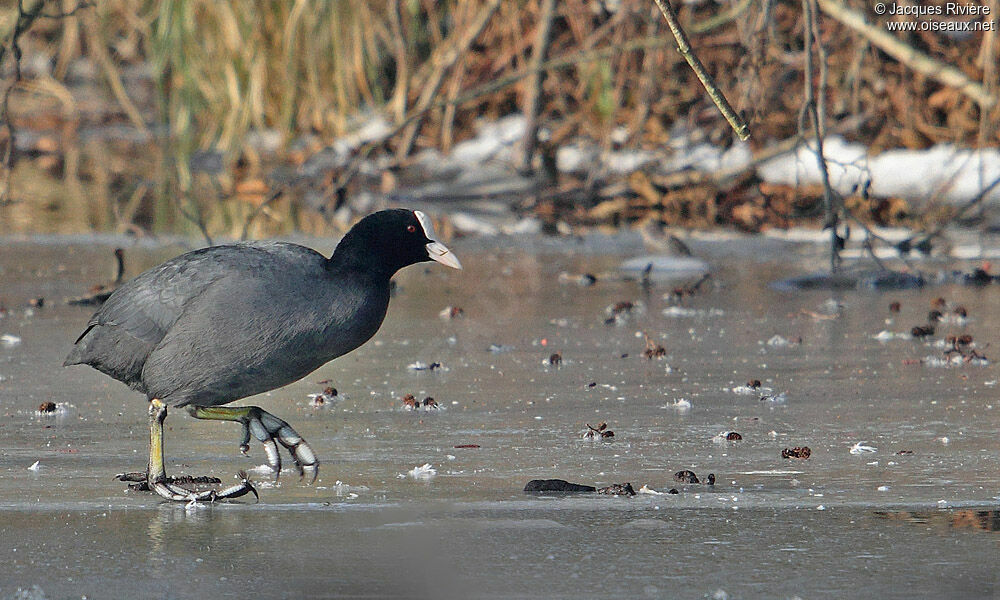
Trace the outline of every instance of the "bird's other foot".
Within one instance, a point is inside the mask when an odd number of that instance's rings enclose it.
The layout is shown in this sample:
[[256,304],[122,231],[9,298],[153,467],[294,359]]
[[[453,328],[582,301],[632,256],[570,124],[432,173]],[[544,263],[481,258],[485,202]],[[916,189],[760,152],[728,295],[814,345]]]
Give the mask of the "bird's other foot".
[[241,407],[211,407],[191,406],[188,410],[193,417],[201,419],[235,421],[241,423],[243,430],[239,448],[242,454],[248,453],[251,436],[261,442],[264,447],[268,464],[275,474],[276,481],[280,475],[282,463],[278,448],[279,443],[289,452],[301,477],[308,477],[310,483],[314,483],[318,475],[319,462],[312,448],[288,423],[257,406]]
[[251,411],[243,425],[244,433],[240,449],[245,455],[249,449],[249,438],[250,434],[263,444],[267,455],[268,464],[275,471],[275,480],[280,476],[281,460],[275,440],[288,450],[301,477],[308,477],[310,483],[314,483],[318,475],[319,461],[308,443],[285,421],[257,407],[251,407]]

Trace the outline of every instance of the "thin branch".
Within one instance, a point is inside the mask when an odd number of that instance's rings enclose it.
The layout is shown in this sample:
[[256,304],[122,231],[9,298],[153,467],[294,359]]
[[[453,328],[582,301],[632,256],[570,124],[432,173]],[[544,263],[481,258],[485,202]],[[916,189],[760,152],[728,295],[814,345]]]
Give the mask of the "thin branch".
[[398,122],[380,138],[371,141],[359,148],[331,188],[334,192],[347,186],[373,151],[398,134],[406,127],[431,111],[444,106],[464,104],[513,85],[537,71],[546,71],[570,67],[581,63],[601,60],[619,53],[647,49],[662,48],[670,44],[661,37],[648,37],[626,44],[573,54],[546,61],[539,65],[525,67],[504,77],[498,78],[473,88],[455,98],[445,98],[424,107],[415,107],[403,120]]
[[[821,108],[826,90],[822,87],[825,82],[825,77],[821,76],[820,87],[818,95],[813,87],[814,51],[814,32],[819,30],[816,26],[815,0],[802,0],[803,12],[805,18],[804,35],[805,62],[804,69],[804,101],[799,121],[801,133],[807,130],[806,121],[809,121],[813,131],[816,147],[814,151],[822,179],[825,216],[824,228],[830,228],[830,273],[836,273],[840,263],[839,251],[842,240],[837,231],[839,222],[837,202],[838,198],[831,185],[824,150],[825,127],[821,115],[826,113]],[[821,46],[821,41],[815,40],[815,46]],[[825,53],[821,53],[821,59],[825,61]]]
[[10,115],[10,99],[14,89],[22,82],[21,60],[22,56],[19,44],[19,39],[39,16],[44,6],[44,0],[30,0],[29,8],[25,8],[24,0],[17,0],[17,13],[10,35],[10,42],[5,46],[0,46],[0,68],[7,51],[14,57],[14,78],[4,92],[0,108],[0,124],[7,129],[7,137],[2,164],[5,175],[2,188],[0,188],[0,206],[11,202],[11,189],[15,159],[16,131]]
[[60,19],[75,16],[83,9],[94,7],[95,3],[85,0],[81,0],[72,10],[64,12],[52,14],[50,13],[42,13],[38,15],[39,18],[54,19]]
[[214,243],[205,223],[200,209],[198,210],[197,215],[193,215],[184,208],[182,200],[175,195],[171,195],[176,205],[178,212],[186,219],[197,227],[206,241],[208,246],[213,246]]
[[948,218],[941,221],[933,228],[929,231],[924,233],[919,241],[913,242],[917,236],[912,236],[900,244],[904,248],[915,247],[926,245],[932,239],[940,235],[947,225],[963,217],[964,215],[977,206],[996,188],[1000,185],[1000,176],[986,186],[976,195],[959,208]]
[[750,6],[754,0],[740,0],[740,2],[728,10],[722,13],[693,24],[689,26],[689,30],[696,34],[706,33],[722,26],[739,18]]
[[941,62],[901,41],[886,31],[868,23],[862,13],[852,10],[837,0],[818,0],[818,6],[822,11],[842,24],[854,30],[867,39],[874,45],[911,69],[922,74],[935,79],[947,86],[955,88],[975,101],[984,109],[990,108],[997,104],[997,97],[989,93],[982,84],[971,79],[958,69]]
[[469,48],[473,42],[485,28],[491,18],[501,4],[501,0],[490,0],[475,17],[467,29],[460,33],[453,34],[440,50],[429,60],[434,69],[423,87],[415,106],[419,116],[411,121],[407,126],[397,150],[397,156],[401,159],[408,155],[413,145],[423,117],[427,110],[435,105],[434,100],[444,79],[445,74]]
[[[640,50],[660,49],[671,45],[671,41],[659,36],[651,36],[620,45],[604,47],[584,52],[574,53],[547,60],[539,65],[530,65],[506,75],[475,87],[456,97],[442,99],[423,107],[414,107],[404,119],[398,122],[379,139],[373,140],[360,147],[332,186],[334,192],[347,186],[373,151],[398,134],[407,126],[421,118],[431,111],[444,106],[464,104],[506,88],[515,84],[534,73],[567,68],[583,63],[602,60],[622,53]],[[781,149],[777,154],[790,150]]]
[[94,15],[91,13],[85,16],[85,25],[84,30],[89,48],[95,59],[103,70],[111,91],[128,118],[144,137],[150,138],[151,134],[140,112],[128,95],[105,44],[98,34],[99,30],[99,25]]
[[547,54],[550,41],[551,26],[555,11],[555,0],[542,0],[541,8],[530,62],[532,73],[526,83],[527,93],[524,106],[524,111],[526,122],[521,151],[521,170],[530,171],[533,157],[537,143],[538,126],[538,119],[542,102],[544,74],[538,67],[543,63]]
[[388,104],[397,120],[402,120],[405,115],[408,95],[409,75],[409,62],[406,50],[406,41],[402,21],[402,0],[389,0],[388,12],[389,20],[393,35],[391,41],[394,53],[395,65],[395,87],[391,98]]
[[251,225],[256,218],[271,204],[283,195],[286,189],[282,187],[274,191],[248,215],[243,227],[240,239],[242,241],[248,240],[249,230]]
[[654,0],[667,22],[677,42],[678,52],[683,56],[702,83],[711,98],[741,140],[747,140],[750,136],[750,129],[743,119],[736,113],[701,62],[693,52],[689,42],[674,12],[669,0]]

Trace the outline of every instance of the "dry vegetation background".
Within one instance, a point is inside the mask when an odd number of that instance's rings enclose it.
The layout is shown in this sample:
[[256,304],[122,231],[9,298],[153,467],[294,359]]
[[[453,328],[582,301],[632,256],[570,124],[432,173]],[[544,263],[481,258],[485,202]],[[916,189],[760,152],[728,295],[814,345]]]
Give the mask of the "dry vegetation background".
[[[651,0],[524,0],[251,1],[179,0],[167,2],[109,0],[83,5],[76,0],[21,1],[21,12],[41,11],[19,38],[21,78],[16,80],[14,47],[18,2],[0,2],[4,107],[0,146],[7,156],[13,131],[18,142],[4,172],[5,231],[119,229],[141,232],[201,229],[223,235],[265,235],[297,229],[320,234],[333,226],[329,217],[361,186],[393,187],[392,174],[424,147],[445,151],[474,134],[474,123],[516,113],[535,114],[548,136],[525,164],[543,177],[553,149],[582,139],[605,148],[661,149],[677,134],[725,147],[736,139],[675,47],[667,26]],[[892,33],[901,47],[931,60],[930,69],[896,58],[861,29],[844,25],[843,10],[858,14],[883,32],[889,16],[875,16],[870,3],[852,0],[741,0],[680,3],[675,7],[699,57],[752,129],[751,148],[761,157],[792,147],[811,131],[800,125],[808,83],[821,103],[824,128],[877,151],[952,143],[970,148],[998,145],[998,48],[995,31],[959,36],[933,32]],[[685,226],[733,225],[750,231],[815,216],[822,190],[762,185],[750,170],[721,178],[641,172],[623,178],[582,181],[560,174],[545,179],[551,186],[518,203],[515,209],[577,224],[631,223],[650,218]],[[305,187],[326,190],[304,202],[302,166],[340,137],[351,134],[377,114],[389,121],[388,135],[360,149],[358,157],[311,170]],[[865,221],[891,223],[929,217],[911,214],[905,199],[855,198],[844,202]],[[826,66],[805,79],[805,4],[816,8],[814,60]],[[978,95],[932,74],[946,65],[973,84]],[[545,44],[536,33],[544,23],[551,28]],[[362,156],[373,166],[354,176]],[[998,1],[986,0],[994,18]]]

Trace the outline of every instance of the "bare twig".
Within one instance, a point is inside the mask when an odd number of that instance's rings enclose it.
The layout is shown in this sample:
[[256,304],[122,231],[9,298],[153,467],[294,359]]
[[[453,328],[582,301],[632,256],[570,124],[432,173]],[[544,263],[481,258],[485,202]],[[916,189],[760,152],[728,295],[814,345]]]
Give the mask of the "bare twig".
[[16,132],[11,119],[9,107],[12,92],[22,81],[21,62],[21,50],[19,44],[20,37],[30,28],[32,24],[41,14],[44,7],[44,0],[29,0],[27,7],[24,0],[17,0],[17,15],[12,25],[9,42],[0,47],[0,68],[8,50],[14,58],[14,77],[5,90],[0,105],[0,123],[7,131],[7,136],[3,159],[3,169],[5,174],[0,192],[0,206],[11,202],[11,186],[15,156]]
[[750,6],[754,0],[740,0],[738,4],[726,11],[689,26],[689,30],[697,34],[707,33],[739,18]]
[[[814,151],[820,172],[824,192],[825,228],[830,228],[830,265],[831,273],[836,273],[840,263],[841,239],[837,230],[839,222],[838,197],[831,186],[824,148],[825,126],[824,127],[825,68],[821,67],[820,90],[813,89],[814,51],[814,33],[819,30],[816,25],[815,0],[802,0],[803,12],[805,18],[804,35],[805,62],[804,69],[804,101],[800,118],[800,132],[805,135],[807,120],[812,127],[816,146]],[[821,49],[822,45],[819,40],[815,40],[815,45]],[[821,51],[821,62],[825,61],[825,52]]]
[[[657,178],[657,185],[662,187],[677,188],[692,185],[709,184],[724,189],[730,189],[750,173],[762,164],[777,157],[794,152],[801,146],[809,142],[801,133],[783,140],[756,152],[747,163],[724,168],[711,173],[695,170],[683,170]],[[828,129],[830,133],[839,134],[857,130],[864,121],[864,117],[848,117],[836,123]]]
[[[982,79],[984,87],[988,94],[994,97],[1000,92],[1000,70],[997,65],[997,35],[996,26],[983,32],[979,55],[977,57],[976,63],[983,71]],[[1000,113],[995,106],[992,110],[980,110],[979,147],[988,145],[988,140],[996,130],[996,120]],[[1000,2],[996,0],[989,0],[986,5],[990,10],[989,14],[996,20],[996,14],[1000,11]]]
[[94,3],[89,1],[81,0],[76,6],[68,11],[57,13],[42,13],[38,15],[40,18],[55,19],[60,19],[75,16],[84,9],[93,7]]
[[196,206],[197,214],[192,214],[184,208],[182,199],[176,194],[169,195],[173,200],[179,213],[186,219],[197,227],[206,241],[208,246],[213,246],[214,243],[205,223],[201,210]]
[[430,62],[433,66],[433,71],[424,85],[414,108],[418,116],[407,125],[397,151],[397,157],[401,159],[408,155],[413,146],[421,121],[426,110],[434,106],[434,99],[437,95],[446,73],[468,49],[483,30],[500,5],[502,0],[489,0],[464,31],[453,34],[444,44],[441,50],[435,53]]
[[347,186],[357,173],[361,166],[374,150],[398,134],[409,125],[423,118],[428,112],[444,106],[453,105],[461,105],[506,88],[520,81],[536,71],[546,71],[570,67],[581,63],[601,60],[620,53],[644,49],[662,48],[670,44],[661,37],[647,37],[625,44],[560,57],[546,61],[536,66],[528,66],[503,77],[492,80],[469,90],[453,98],[445,98],[424,107],[414,107],[404,119],[396,124],[380,138],[369,142],[358,150],[331,188],[334,192]]
[[405,116],[407,104],[409,77],[409,62],[406,51],[406,41],[402,21],[402,0],[389,0],[388,15],[392,33],[392,44],[395,62],[395,87],[389,104],[397,121],[401,121]]
[[285,188],[279,188],[274,191],[248,215],[243,227],[240,240],[244,241],[248,238],[250,226],[256,218],[260,214],[271,204],[284,194]]
[[457,98],[461,91],[461,87],[465,77],[466,67],[463,60],[456,65],[451,76],[446,95],[449,102],[444,108],[442,115],[442,121],[440,141],[441,151],[446,154],[450,153],[454,140],[454,129],[457,107],[453,101]]
[[544,74],[538,67],[544,62],[550,41],[551,24],[555,11],[555,0],[542,0],[530,65],[532,72],[526,83],[526,94],[524,108],[524,113],[526,121],[521,151],[521,170],[530,172],[532,160],[537,142],[538,126],[538,118],[542,102]]
[[958,69],[943,63],[901,41],[886,31],[868,23],[862,13],[853,10],[836,0],[818,0],[818,6],[825,13],[844,25],[854,30],[873,44],[911,69],[956,89],[973,99],[984,109],[992,107],[997,104],[997,97],[989,93],[983,85],[971,79]]
[[[583,63],[603,60],[622,53],[663,48],[672,44],[661,36],[650,36],[622,44],[574,53],[547,60],[538,65],[529,65],[505,76],[497,78],[475,87],[455,97],[441,99],[426,106],[415,106],[403,120],[398,122],[380,138],[372,141],[359,148],[331,188],[335,191],[346,187],[372,152],[388,140],[399,134],[403,129],[422,118],[429,112],[441,107],[451,105],[461,105],[509,87],[537,72],[549,71],[571,67]],[[759,162],[780,154],[791,151],[802,141],[799,137],[780,143],[773,154],[761,158]],[[732,173],[727,176],[735,176],[739,173]],[[844,122],[852,122],[849,118]],[[769,153],[770,149],[763,152]]]
[[896,245],[901,250],[907,250],[912,247],[918,247],[925,246],[934,238],[941,234],[945,227],[949,224],[961,218],[971,210],[977,206],[996,188],[1000,185],[1000,176],[985,186],[979,193],[953,212],[948,218],[941,221],[930,230],[920,235],[920,239],[915,241],[918,236],[912,236]]
[[89,13],[84,17],[85,25],[83,29],[86,37],[89,50],[103,70],[110,88],[117,101],[128,118],[144,137],[150,138],[151,134],[140,112],[128,95],[105,44],[98,34],[99,25],[93,13]]
[[750,128],[735,111],[729,103],[701,62],[693,52],[689,42],[674,12],[669,0],[654,0],[667,22],[676,40],[679,53],[684,57],[703,85],[717,107],[741,140],[747,140],[750,136]]

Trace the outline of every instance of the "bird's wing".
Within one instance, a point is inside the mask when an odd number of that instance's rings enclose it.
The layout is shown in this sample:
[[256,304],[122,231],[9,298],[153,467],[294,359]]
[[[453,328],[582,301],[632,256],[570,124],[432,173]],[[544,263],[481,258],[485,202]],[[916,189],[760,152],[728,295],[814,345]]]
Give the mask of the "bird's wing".
[[182,313],[187,302],[201,293],[213,283],[225,277],[229,271],[224,266],[209,262],[209,252],[196,251],[174,259],[141,275],[116,290],[89,322],[89,326],[113,326],[139,340],[154,345],[158,343]]
[[297,268],[297,263],[306,263],[315,269],[325,260],[321,255],[304,247],[279,243],[261,243],[236,246],[216,246],[186,253],[149,270],[118,288],[92,318],[72,349],[64,364],[89,364],[130,385],[134,385],[149,354],[163,339],[182,315],[189,304],[215,284],[227,278],[268,277]]

